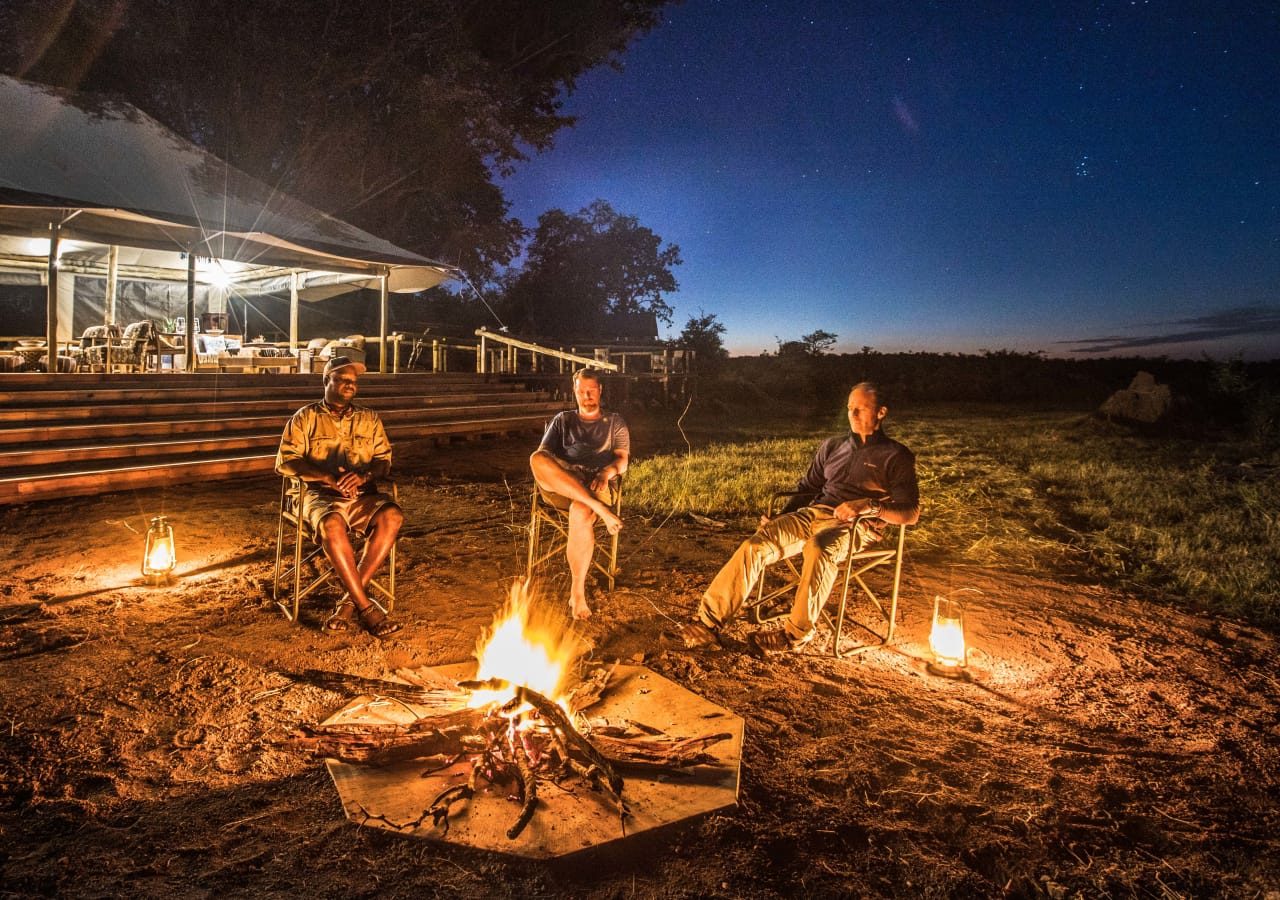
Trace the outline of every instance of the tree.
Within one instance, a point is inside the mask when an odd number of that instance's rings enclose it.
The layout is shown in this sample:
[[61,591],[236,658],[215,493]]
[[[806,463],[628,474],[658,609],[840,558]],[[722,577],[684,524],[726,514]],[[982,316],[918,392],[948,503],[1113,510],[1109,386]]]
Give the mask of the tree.
[[724,359],[728,358],[728,352],[724,346],[722,336],[726,331],[725,326],[715,316],[700,309],[699,316],[689,318],[678,339],[679,343],[695,352],[695,359],[699,368],[705,371],[714,371]]
[[796,340],[783,341],[780,337],[776,339],[778,344],[777,355],[781,357],[796,356],[805,356],[814,357],[821,356],[828,352],[834,345],[838,335],[819,329]]
[[548,149],[556,132],[573,121],[560,113],[563,92],[572,91],[578,76],[601,64],[617,65],[629,41],[658,25],[665,0],[485,0],[313,0],[305,4],[276,0],[0,0],[0,70],[59,87],[112,94],[128,100],[170,128],[248,173],[294,196],[407,248],[460,266],[479,281],[513,260],[525,235],[493,177],[509,173],[528,153]]
[[809,354],[815,356],[824,355],[834,347],[838,335],[820,329],[801,337],[801,341]]
[[507,322],[523,331],[548,338],[607,337],[606,316],[648,313],[669,324],[673,312],[662,296],[677,289],[678,284],[670,268],[682,262],[677,245],[663,245],[660,236],[640,224],[635,217],[619,214],[604,200],[597,200],[574,215],[553,208],[541,216],[528,249],[526,266],[506,279],[505,304]]

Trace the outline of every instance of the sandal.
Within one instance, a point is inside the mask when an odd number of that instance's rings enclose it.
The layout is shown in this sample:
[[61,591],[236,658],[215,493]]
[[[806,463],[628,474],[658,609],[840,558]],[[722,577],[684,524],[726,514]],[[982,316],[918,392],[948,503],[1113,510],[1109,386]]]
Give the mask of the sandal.
[[784,628],[765,632],[754,632],[749,639],[751,646],[760,653],[767,655],[773,655],[798,651],[812,640],[815,632],[811,631],[800,638],[795,638],[788,634]]
[[371,635],[378,638],[388,637],[402,629],[402,624],[391,620],[378,606],[372,604],[357,613],[361,626]]
[[337,604],[333,612],[324,622],[322,626],[323,630],[330,633],[343,633],[351,630],[355,624],[357,619],[356,606],[349,596],[344,594]]
[[723,647],[718,631],[707,626],[698,619],[679,625],[672,635],[674,639],[680,641],[686,649],[707,649]]

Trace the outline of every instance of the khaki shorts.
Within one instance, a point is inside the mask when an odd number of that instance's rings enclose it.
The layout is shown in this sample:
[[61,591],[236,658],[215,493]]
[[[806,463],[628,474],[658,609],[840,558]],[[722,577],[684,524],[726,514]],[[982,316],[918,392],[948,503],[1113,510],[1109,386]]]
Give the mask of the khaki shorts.
[[349,499],[334,491],[324,488],[319,489],[308,486],[303,496],[303,516],[310,526],[313,533],[318,536],[320,532],[320,523],[331,513],[339,513],[347,524],[348,530],[366,534],[375,515],[387,505],[399,507],[392,495],[382,492],[363,493]]
[[[555,460],[560,467],[572,474],[587,488],[594,479],[599,470],[572,464],[552,455]],[[548,490],[538,484],[538,491],[545,502],[553,507],[562,511],[568,511],[571,504],[570,499]],[[613,484],[611,483],[600,490],[592,493],[604,504],[612,508],[616,499]]]

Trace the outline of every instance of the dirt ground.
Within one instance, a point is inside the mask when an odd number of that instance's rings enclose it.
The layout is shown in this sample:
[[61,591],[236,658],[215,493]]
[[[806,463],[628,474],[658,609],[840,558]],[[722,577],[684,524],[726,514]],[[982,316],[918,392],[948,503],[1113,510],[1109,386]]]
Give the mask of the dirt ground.
[[[660,632],[693,608],[700,591],[751,525],[627,517],[619,587],[594,599],[597,614],[585,627],[597,659],[634,659],[746,719],[740,806],[606,852],[538,864],[358,826],[345,819],[325,766],[270,745],[294,726],[321,721],[345,701],[324,689],[287,686],[279,671],[311,667],[384,678],[398,668],[463,661],[523,567],[528,489],[524,445],[505,442],[424,451],[399,466],[408,527],[401,548],[400,633],[383,643],[362,634],[330,636],[317,629],[327,597],[304,608],[302,625],[290,626],[263,595],[273,561],[277,481],[259,478],[0,510],[0,896],[802,897],[806,896],[1280,897],[1280,690],[1276,636],[1254,627],[1189,614],[1085,580],[968,567],[909,548],[897,645],[841,662],[817,653],[761,661],[745,652],[746,623],[733,627],[727,650],[688,653],[665,645]],[[941,680],[924,669],[932,596],[962,588],[969,591],[970,680]],[[174,586],[153,588],[137,579],[145,520],[163,508],[177,528],[181,575]]]

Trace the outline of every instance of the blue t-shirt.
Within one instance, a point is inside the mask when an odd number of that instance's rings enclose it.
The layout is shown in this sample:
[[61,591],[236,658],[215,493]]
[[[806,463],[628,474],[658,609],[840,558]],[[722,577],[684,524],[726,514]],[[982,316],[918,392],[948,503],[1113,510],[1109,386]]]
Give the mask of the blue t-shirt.
[[601,469],[614,461],[616,450],[630,451],[629,429],[623,417],[617,412],[604,412],[599,419],[583,420],[574,409],[558,413],[548,426],[539,447],[569,464],[593,471]]

